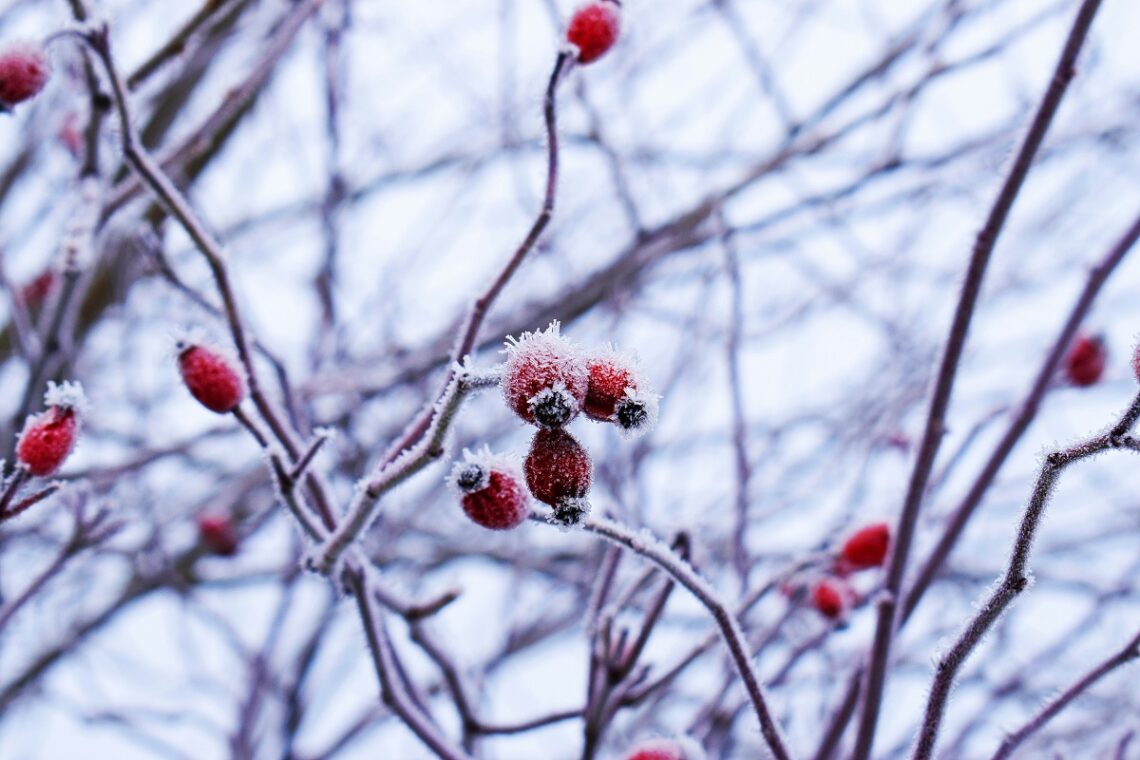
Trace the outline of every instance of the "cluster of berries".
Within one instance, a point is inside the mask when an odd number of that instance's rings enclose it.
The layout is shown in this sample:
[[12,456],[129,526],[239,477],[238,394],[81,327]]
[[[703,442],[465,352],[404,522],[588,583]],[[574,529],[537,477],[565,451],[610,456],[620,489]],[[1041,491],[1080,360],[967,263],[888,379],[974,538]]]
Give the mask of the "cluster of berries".
[[648,432],[656,420],[658,398],[632,359],[610,348],[588,356],[561,334],[556,321],[545,330],[527,333],[518,339],[508,339],[500,380],[505,403],[521,420],[538,427],[520,473],[510,459],[487,452],[465,452],[464,461],[457,463],[449,479],[460,493],[464,511],[475,523],[495,531],[513,528],[524,522],[529,512],[527,493],[553,508],[552,519],[565,526],[576,525],[589,509],[588,496],[592,479],[592,462],[588,452],[564,427],[580,414],[598,422],[613,424],[628,438]]
[[[229,414],[238,409],[248,392],[245,374],[240,364],[226,350],[197,341],[178,341],[176,346],[178,367],[183,382],[193,397],[207,409],[218,414]],[[218,513],[203,513],[196,519],[200,542],[208,551],[221,556],[233,556],[240,547],[237,526],[229,515]]]
[[855,532],[844,543],[834,558],[828,575],[819,579],[811,586],[810,603],[821,614],[831,620],[842,620],[846,614],[858,601],[858,595],[847,578],[854,572],[882,566],[885,562],[890,543],[890,527],[885,523],[881,522],[868,525]]
[[42,47],[31,43],[19,43],[8,47],[0,53],[0,112],[10,111],[16,105],[31,99],[40,93],[46,84],[50,75],[50,65]]

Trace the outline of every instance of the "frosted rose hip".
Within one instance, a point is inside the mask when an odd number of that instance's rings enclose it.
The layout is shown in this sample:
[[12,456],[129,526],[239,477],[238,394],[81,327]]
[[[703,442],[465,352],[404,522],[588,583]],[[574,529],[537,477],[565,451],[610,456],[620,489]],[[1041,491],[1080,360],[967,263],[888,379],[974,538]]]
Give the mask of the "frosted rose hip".
[[554,322],[544,331],[525,333],[518,339],[508,339],[501,383],[506,404],[524,421],[546,428],[560,428],[578,415],[585,400],[588,386],[588,369],[576,346],[559,333],[559,322]]
[[1072,345],[1064,361],[1064,369],[1066,376],[1071,383],[1079,387],[1086,387],[1096,384],[1103,374],[1107,359],[1107,354],[1103,339],[1098,336],[1089,336],[1085,335],[1077,338]]
[[589,455],[577,440],[563,430],[543,430],[536,432],[524,464],[527,486],[534,497],[554,508],[553,518],[564,525],[575,525],[590,509],[586,499],[592,480],[592,462]]
[[48,477],[56,473],[73,450],[80,433],[85,404],[81,386],[77,383],[65,383],[58,386],[51,382],[45,397],[45,403],[48,407],[44,412],[29,417],[19,437],[16,452],[18,461],[33,475],[39,477]]
[[578,49],[578,61],[583,64],[591,63],[601,57],[612,48],[619,36],[621,24],[621,3],[614,0],[599,0],[587,4],[579,8],[572,17],[567,28],[567,41]]
[[675,739],[654,739],[640,743],[624,760],[704,760],[706,756],[701,746],[689,737],[682,737]]
[[529,513],[528,495],[516,466],[504,457],[495,455],[485,450],[475,454],[465,451],[465,460],[455,464],[450,477],[451,482],[461,495],[461,505],[466,515],[475,523],[490,530],[507,530],[515,528],[525,521]]
[[239,541],[237,531],[231,519],[224,515],[201,515],[198,519],[198,526],[200,541],[212,552],[221,556],[231,556],[237,553]]
[[200,345],[179,344],[178,363],[183,382],[194,397],[207,408],[217,413],[223,414],[233,411],[244,399],[247,391],[244,374],[237,362],[219,350]]
[[639,436],[653,428],[657,416],[658,398],[632,358],[613,349],[608,349],[590,357],[587,362],[589,378],[588,388],[583,410],[588,417],[597,421],[615,422],[629,438]]
[[840,550],[840,560],[848,568],[855,570],[881,566],[885,560],[890,540],[890,528],[884,521],[866,526],[851,535]]
[[50,75],[50,65],[43,51],[38,45],[23,43],[10,46],[0,52],[0,111],[33,98],[44,88]]
[[811,601],[816,610],[829,619],[836,620],[842,617],[850,602],[850,592],[844,583],[835,579],[825,579],[818,582],[812,590]]

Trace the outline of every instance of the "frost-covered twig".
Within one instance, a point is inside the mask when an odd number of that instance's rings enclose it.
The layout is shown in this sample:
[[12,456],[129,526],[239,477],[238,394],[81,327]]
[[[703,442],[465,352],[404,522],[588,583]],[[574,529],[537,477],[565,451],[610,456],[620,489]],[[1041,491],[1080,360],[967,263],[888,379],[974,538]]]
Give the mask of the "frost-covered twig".
[[956,674],[989,629],[1011,603],[1030,583],[1028,562],[1036,532],[1061,472],[1072,463],[1115,448],[1124,448],[1140,452],[1140,441],[1119,431],[1120,423],[1135,419],[1140,409],[1140,394],[1110,431],[1068,448],[1048,454],[1045,458],[1033,492],[1021,521],[1006,571],[990,595],[949,650],[939,659],[914,755],[915,760],[927,760],[931,757]]
[[1077,14],[1049,84],[986,221],[976,238],[932,393],[925,427],[894,536],[885,589],[880,598],[859,728],[853,755],[854,760],[867,760],[870,756],[885,684],[893,634],[898,622],[898,603],[910,550],[926,488],[945,430],[945,418],[969,328],[980,294],[985,273],[991,254],[1075,72],[1076,61],[1100,4],[1100,0],[1084,0]]
[[452,372],[452,380],[433,412],[431,424],[417,445],[377,472],[368,480],[357,485],[355,497],[349,509],[328,539],[314,554],[311,564],[316,571],[325,574],[330,573],[344,552],[375,518],[377,502],[386,493],[443,455],[447,434],[458,410],[466,396],[476,390],[492,386],[498,382],[498,376],[475,374],[465,370],[457,370]]
[[414,700],[407,692],[397,673],[398,665],[394,662],[391,644],[382,615],[369,589],[368,572],[365,567],[352,567],[345,572],[345,579],[355,598],[364,628],[375,671],[381,686],[383,698],[409,727],[437,756],[446,760],[469,760],[469,755],[451,743],[416,705]]
[[[635,532],[615,522],[602,518],[588,518],[580,524],[582,528],[628,549],[655,563],[694,595],[709,612],[719,628],[758,717],[764,739],[777,760],[787,760],[791,757],[780,729],[769,709],[759,677],[752,662],[744,635],[736,618],[710,585],[689,565],[659,540],[647,531]],[[536,515],[535,519],[545,521],[543,517]]]
[[1047,704],[1032,718],[1020,728],[1006,736],[992,760],[1004,760],[1010,756],[1016,748],[1053,718],[1071,702],[1102,678],[1118,668],[1133,660],[1140,658],[1140,632],[1138,632],[1122,649],[1103,661],[1079,679],[1071,686]]

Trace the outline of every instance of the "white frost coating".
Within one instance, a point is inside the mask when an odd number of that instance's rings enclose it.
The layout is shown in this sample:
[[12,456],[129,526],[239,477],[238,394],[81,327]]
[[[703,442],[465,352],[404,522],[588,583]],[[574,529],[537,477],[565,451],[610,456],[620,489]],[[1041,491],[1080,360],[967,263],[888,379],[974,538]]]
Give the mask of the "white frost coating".
[[47,390],[44,396],[44,404],[49,407],[58,407],[72,410],[81,417],[86,415],[89,410],[89,404],[80,383],[76,381],[65,381],[59,384],[49,381]]
[[[633,440],[641,437],[655,428],[658,420],[660,396],[645,386],[641,386],[638,390],[627,388],[625,394],[630,403],[639,404],[645,412],[646,416],[644,421],[637,425],[628,428],[622,425],[618,425],[620,434],[627,440]],[[619,401],[619,410],[621,404],[627,402]]]
[[[470,465],[477,465],[483,469],[486,474],[484,477],[489,479],[489,474],[493,471],[502,472],[520,483],[524,482],[521,470],[513,458],[505,454],[493,452],[485,445],[474,451],[464,448],[462,460],[457,460],[447,478],[447,482],[461,494],[465,493],[458,486],[456,481],[461,472]],[[486,487],[487,481],[471,490],[478,491]]]
[[562,399],[570,410],[572,414],[576,414],[580,410],[580,405],[575,397],[570,393],[565,382],[560,380],[551,387],[544,389],[528,399],[527,403],[532,409],[536,406],[545,402],[549,399],[558,397]]
[[513,381],[521,373],[525,376],[547,376],[551,381],[551,388],[561,387],[569,396],[576,399],[584,397],[588,386],[588,364],[579,347],[560,333],[560,322],[552,321],[545,331],[526,332],[517,338],[508,336],[503,352],[506,356],[502,372],[502,385],[504,396],[510,406],[513,402],[512,393],[518,394],[518,390]]

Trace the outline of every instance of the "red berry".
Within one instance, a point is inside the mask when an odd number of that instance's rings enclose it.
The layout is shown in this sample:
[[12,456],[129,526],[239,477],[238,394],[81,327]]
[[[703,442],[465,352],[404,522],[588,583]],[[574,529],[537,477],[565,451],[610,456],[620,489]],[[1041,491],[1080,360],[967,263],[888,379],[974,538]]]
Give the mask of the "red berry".
[[565,525],[574,525],[589,511],[589,505],[585,498],[590,490],[592,478],[592,463],[589,455],[577,440],[563,430],[552,430],[540,429],[535,436],[524,464],[527,485],[535,498],[553,507],[555,520]]
[[40,308],[56,284],[56,272],[51,269],[47,269],[21,287],[21,295],[27,308],[31,310],[36,310]]
[[844,544],[840,552],[840,561],[847,568],[855,570],[881,566],[885,560],[890,540],[890,529],[887,523],[881,522],[866,526],[853,534]]
[[587,64],[596,60],[609,51],[619,37],[621,22],[621,5],[615,0],[599,0],[580,7],[571,18],[567,31],[567,40],[578,49],[577,60],[583,64]]
[[525,521],[529,513],[529,500],[516,466],[504,457],[495,456],[486,451],[475,454],[465,451],[465,461],[456,463],[451,476],[451,482],[460,491],[463,510],[474,523],[491,530],[507,530],[515,528]]
[[237,553],[239,542],[237,531],[231,519],[224,515],[211,515],[203,514],[197,520],[200,540],[205,547],[215,554],[222,556],[231,556]]
[[813,588],[811,597],[812,603],[816,610],[829,619],[838,620],[842,616],[851,602],[851,593],[847,584],[835,579],[825,579],[818,582]]
[[1099,381],[1105,368],[1107,357],[1105,345],[1102,339],[1098,336],[1079,336],[1071,347],[1065,359],[1064,367],[1067,378],[1074,385],[1081,387],[1091,386]]
[[43,89],[50,75],[50,66],[44,51],[38,45],[27,43],[13,45],[0,53],[0,110],[4,110],[34,97]]
[[625,760],[703,760],[705,754],[702,748],[694,741],[686,736],[679,739],[657,739],[643,742],[637,746]]
[[193,396],[208,409],[221,414],[232,412],[244,399],[246,392],[244,373],[235,361],[218,350],[201,345],[188,345],[180,344],[178,358],[180,372],[184,383]]
[[74,448],[79,436],[85,405],[82,390],[78,383],[65,383],[58,386],[51,382],[44,400],[49,409],[37,415],[29,416],[19,437],[16,451],[18,460],[33,476],[48,477],[57,472]]
[[559,428],[577,416],[585,399],[588,386],[588,368],[575,345],[559,334],[559,322],[553,322],[546,331],[527,333],[517,340],[508,339],[501,383],[505,399],[509,407],[525,421],[546,428]]
[[611,349],[591,357],[588,361],[589,384],[583,410],[589,418],[599,421],[614,421],[629,436],[634,437],[643,434],[653,427],[656,421],[658,397],[651,390],[633,359]]

